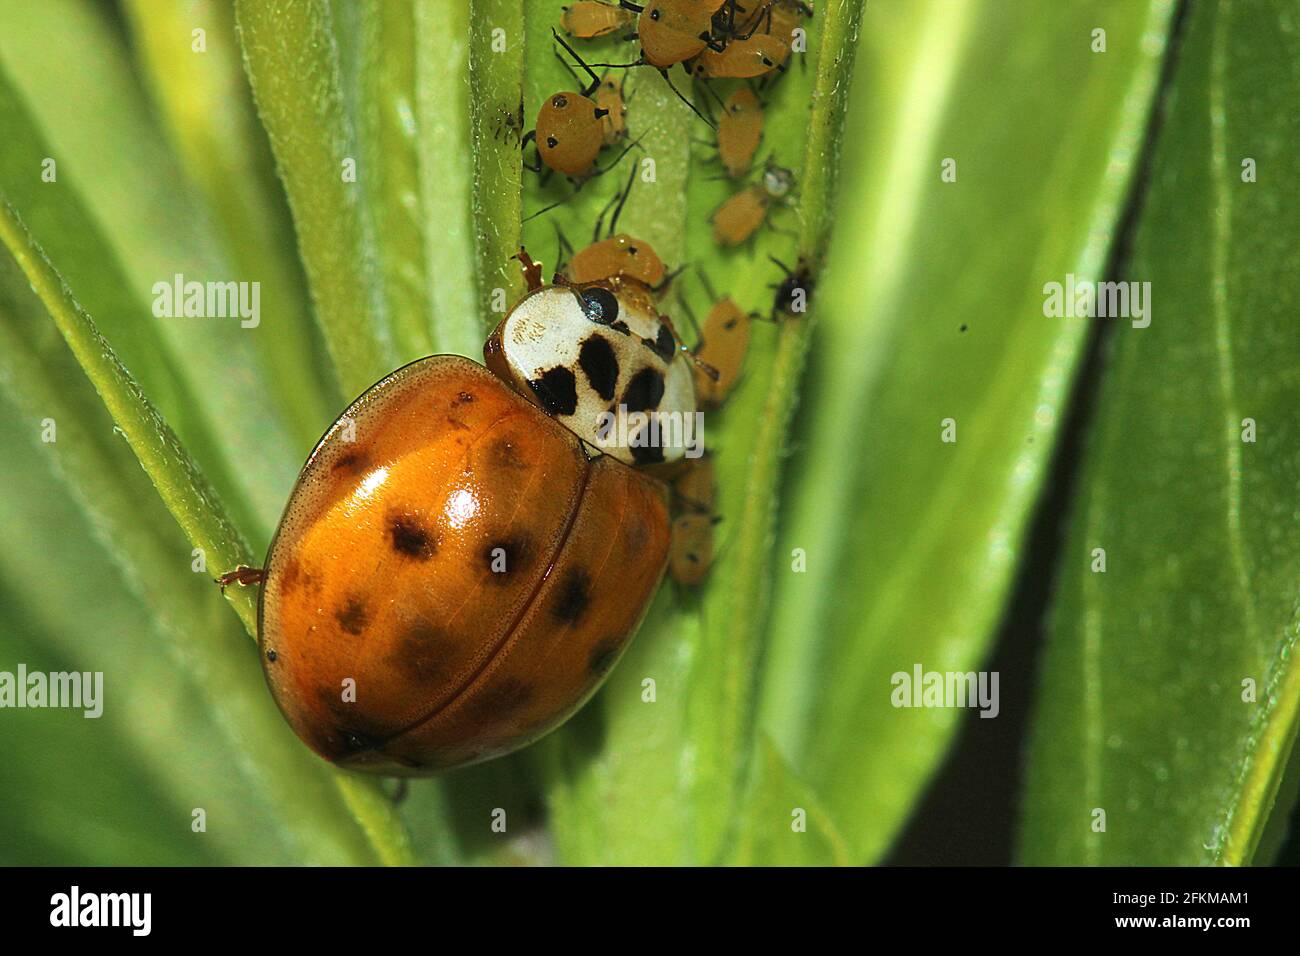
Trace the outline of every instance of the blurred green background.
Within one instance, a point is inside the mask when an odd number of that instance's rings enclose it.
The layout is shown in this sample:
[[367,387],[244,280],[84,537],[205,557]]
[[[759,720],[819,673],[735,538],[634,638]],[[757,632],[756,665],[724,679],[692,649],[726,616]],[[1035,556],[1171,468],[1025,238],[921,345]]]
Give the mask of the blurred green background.
[[[807,260],[818,278],[810,314],[757,325],[741,388],[708,423],[720,479],[719,564],[696,593],[665,586],[631,650],[592,704],[550,739],[502,761],[414,784],[398,804],[391,784],[337,774],[297,742],[266,692],[250,633],[252,593],[219,594],[210,578],[241,561],[258,564],[305,454],[346,402],[391,368],[433,351],[478,355],[498,288],[520,290],[509,256],[522,240],[551,265],[557,227],[582,242],[613,187],[598,181],[545,218],[519,221],[569,191],[519,170],[517,104],[529,129],[540,98],[573,82],[552,52],[559,0],[212,2],[176,0],[5,0],[0,14],[0,438],[6,466],[0,505],[0,671],[103,671],[104,716],[69,710],[0,709],[0,864],[866,864],[870,863],[1197,864],[1296,862],[1291,760],[1300,690],[1294,652],[1300,575],[1300,361],[1297,151],[1300,147],[1300,1],[817,0],[805,52],[764,93],[768,121],[760,153],[795,171],[798,199],[745,247],[717,250],[707,219],[737,184],[719,180],[706,129],[649,70],[627,70],[630,127],[657,178],[634,189],[620,225],[685,269],[664,309],[707,311],[700,273],[746,308],[769,311],[781,261]],[[154,316],[152,286],[175,276],[261,283],[261,322]],[[926,670],[999,672],[1000,715],[891,706],[892,674]],[[1151,282],[1151,324],[1044,315],[1044,285],[1067,279]],[[628,61],[634,48],[613,38],[581,47],[593,60]]]

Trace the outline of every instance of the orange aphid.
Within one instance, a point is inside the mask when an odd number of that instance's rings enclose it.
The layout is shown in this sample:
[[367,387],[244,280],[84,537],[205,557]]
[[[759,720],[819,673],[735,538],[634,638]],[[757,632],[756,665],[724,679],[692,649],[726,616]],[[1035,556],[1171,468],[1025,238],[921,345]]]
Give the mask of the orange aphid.
[[719,156],[728,176],[735,178],[743,176],[748,172],[762,137],[764,118],[763,110],[757,96],[747,87],[741,87],[732,93],[725,102],[717,133]]
[[604,110],[605,114],[601,119],[604,144],[608,146],[616,144],[627,136],[626,107],[621,84],[616,84],[607,72],[594,93],[594,100],[598,108]]
[[631,10],[598,0],[578,0],[570,5],[562,7],[561,26],[569,35],[584,39],[602,37],[615,32],[631,23],[635,14]]
[[712,216],[713,234],[715,242],[725,246],[739,245],[747,240],[764,222],[769,208],[774,204],[783,200],[793,185],[793,177],[790,171],[781,167],[769,166],[758,183],[752,184],[734,195],[719,206]]
[[567,267],[567,275],[572,282],[581,284],[614,278],[627,278],[634,279],[652,288],[659,285],[664,279],[666,271],[663,261],[649,244],[623,233],[619,233],[593,243],[575,254]]
[[714,558],[714,530],[717,520],[713,513],[716,495],[713,463],[711,457],[706,456],[696,460],[673,483],[673,499],[678,512],[672,523],[668,570],[673,579],[679,584],[690,587],[700,584],[707,575]]
[[659,69],[664,69],[693,58],[707,47],[714,14],[726,0],[651,0],[644,7],[638,19],[637,32],[645,62]]
[[535,135],[539,157],[544,164],[557,172],[576,178],[585,176],[593,171],[598,154],[605,144],[603,121],[605,114],[595,101],[581,93],[565,91],[548,96],[539,111],[535,126]]
[[782,68],[791,53],[789,45],[776,37],[766,33],[757,33],[746,39],[731,39],[721,51],[705,48],[691,62],[691,73],[702,79],[748,79],[760,77]]
[[717,406],[726,399],[734,387],[742,371],[750,340],[750,319],[730,297],[724,297],[711,308],[701,330],[700,341],[694,352],[695,358],[716,373],[716,377],[697,363],[694,370],[696,391],[701,405]]
[[767,32],[789,45],[793,46],[795,30],[801,28],[803,19],[813,17],[813,2],[800,0],[777,0],[772,5],[770,27]]

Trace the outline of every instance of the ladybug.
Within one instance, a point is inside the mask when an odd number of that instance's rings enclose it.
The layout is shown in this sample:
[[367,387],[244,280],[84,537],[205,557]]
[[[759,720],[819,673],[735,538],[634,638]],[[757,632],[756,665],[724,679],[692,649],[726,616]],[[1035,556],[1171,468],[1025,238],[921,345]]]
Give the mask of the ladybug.
[[[594,426],[595,413],[621,403],[649,414],[695,412],[692,378],[670,328],[637,283],[623,280],[542,285],[539,267],[520,251],[530,289],[498,326],[484,347],[486,367],[459,356],[435,355],[402,367],[366,390],[325,433],[301,471],[267,555],[258,610],[259,647],[271,693],[293,729],[318,755],[349,769],[404,776],[430,774],[496,757],[524,746],[558,726],[590,697],[625,650],[662,577],[670,555],[669,490],[653,470],[681,457],[681,449],[611,446]],[[251,583],[243,568],[224,580]]]

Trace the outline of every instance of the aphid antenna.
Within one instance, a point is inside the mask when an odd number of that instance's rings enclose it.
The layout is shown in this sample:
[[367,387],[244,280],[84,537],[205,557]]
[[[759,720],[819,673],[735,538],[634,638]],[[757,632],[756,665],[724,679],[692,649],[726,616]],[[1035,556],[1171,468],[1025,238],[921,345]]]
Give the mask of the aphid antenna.
[[562,38],[556,29],[552,26],[551,31],[554,39],[573,57],[575,61],[591,77],[591,83],[582,90],[582,95],[588,97],[600,86],[600,79],[589,64],[578,54],[570,44]]
[[[699,79],[697,86],[701,86],[712,98],[722,112],[726,113],[726,106],[724,102],[716,91],[712,89],[711,85],[705,79]],[[712,121],[710,116],[710,123],[716,130],[716,126]]]
[[711,120],[689,99],[681,93],[673,83],[670,77],[667,69],[660,69],[659,72],[674,94],[684,103],[707,125],[716,132],[717,128],[716,124]]
[[553,223],[554,230],[556,234],[557,244],[556,267],[556,272],[562,272],[571,258],[574,252],[573,248],[567,239],[558,223]]
[[579,180],[571,193],[537,210],[525,217],[521,221],[521,225],[530,221],[568,202],[576,197],[588,180]]
[[656,285],[652,287],[654,292],[661,294],[668,289],[671,284],[686,268],[685,264],[677,266],[677,268],[667,273],[663,279]]
[[702,268],[697,266],[696,271],[701,284],[709,298],[711,303],[716,303],[720,299],[707,275]]
[[[615,234],[618,221],[635,182],[637,169],[635,163],[631,169],[626,186],[612,198],[618,202],[614,207],[606,235],[611,236]],[[608,208],[608,205],[596,222],[598,231],[602,219]]]

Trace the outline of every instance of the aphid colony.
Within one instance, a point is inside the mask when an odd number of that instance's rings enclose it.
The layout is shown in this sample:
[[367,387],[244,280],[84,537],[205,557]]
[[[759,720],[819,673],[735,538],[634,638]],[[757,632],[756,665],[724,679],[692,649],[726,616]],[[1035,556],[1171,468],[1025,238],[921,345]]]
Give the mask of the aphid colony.
[[[597,216],[590,243],[575,251],[564,244],[551,283],[524,248],[517,254],[527,288],[484,343],[482,366],[461,356],[430,355],[393,372],[360,395],[326,432],[304,465],[261,569],[235,568],[219,583],[260,584],[257,632],[268,686],[290,725],[320,756],[349,768],[393,775],[423,775],[486,760],[522,747],[560,725],[592,695],[625,650],[666,571],[681,588],[701,584],[714,557],[715,495],[713,460],[691,432],[699,409],[721,406],[741,378],[754,317],[699,276],[712,304],[689,348],[661,306],[676,276],[649,244],[617,228],[635,180],[635,169]],[[755,62],[777,72],[790,54],[780,43],[812,9],[800,3],[766,2],[747,9],[735,0],[651,0],[643,6],[577,1],[562,10],[561,25],[573,37],[590,38],[632,31],[642,62],[662,71],[679,63],[699,81],[755,75]],[[536,143],[537,164],[583,185],[615,166],[597,164],[601,151],[628,138],[622,84],[600,76],[557,36],[588,82],[545,98],[525,142]],[[725,246],[745,242],[792,189],[792,175],[769,161],[754,184],[746,185],[713,214],[712,235]],[[762,107],[756,90],[744,85],[727,95],[717,127],[717,150],[727,177],[748,177],[762,134]],[[776,284],[770,319],[791,319],[793,297],[812,286],[802,265]]]

